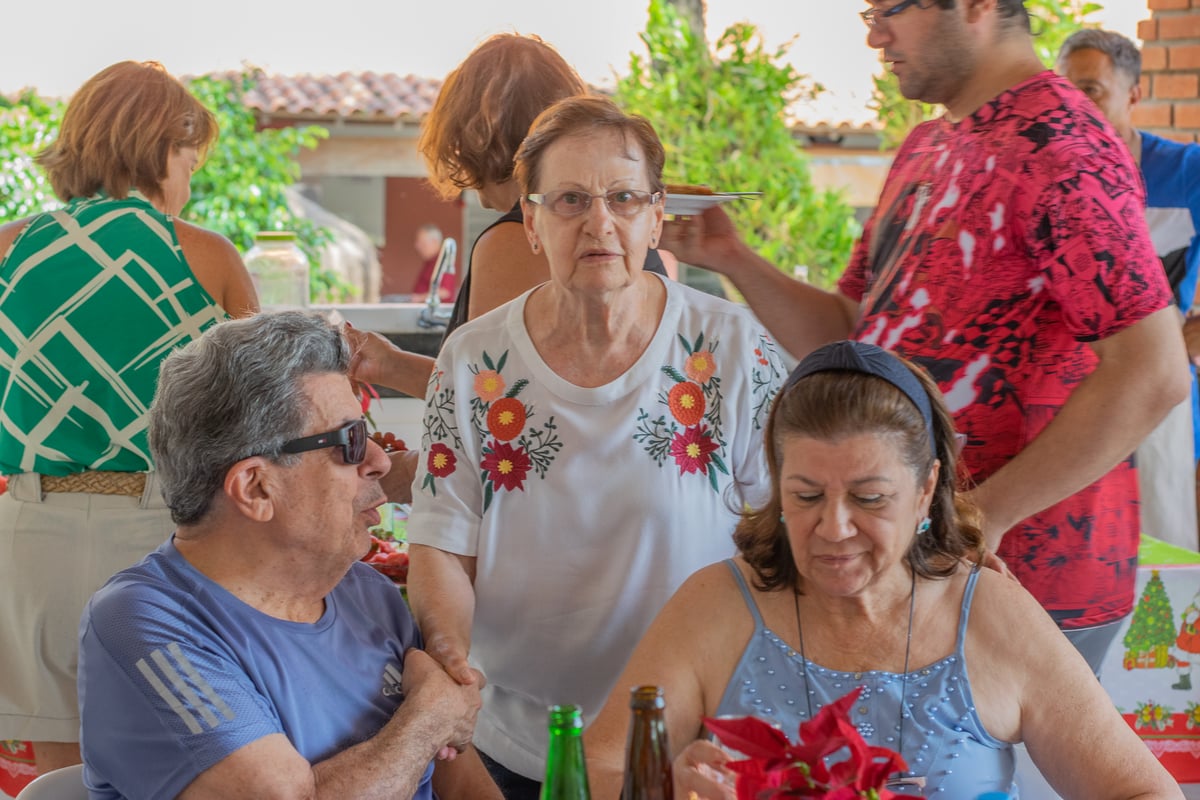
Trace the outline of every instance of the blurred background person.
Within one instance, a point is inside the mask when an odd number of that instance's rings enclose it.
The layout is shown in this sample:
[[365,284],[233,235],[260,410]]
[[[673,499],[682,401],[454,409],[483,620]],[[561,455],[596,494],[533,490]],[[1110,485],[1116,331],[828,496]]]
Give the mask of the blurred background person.
[[767,485],[761,442],[763,420],[784,373],[773,344],[747,310],[644,270],[646,254],[660,239],[663,216],[663,146],[648,121],[625,115],[606,97],[581,96],[559,101],[540,115],[516,156],[515,179],[522,205],[526,247],[547,258],[550,280],[461,327],[443,346],[427,396],[426,422],[408,532],[410,548],[409,596],[429,653],[465,684],[472,679],[468,658],[488,677],[474,741],[508,800],[537,797],[546,753],[546,705],[577,702],[588,720],[598,709],[641,633],[670,594],[694,569],[733,554],[732,530],[743,500],[760,498]]
[[[415,300],[422,300],[430,293],[430,284],[436,268],[443,241],[443,233],[435,224],[427,223],[418,228],[414,242],[414,248],[422,262],[421,269],[411,291]],[[439,292],[440,300],[447,302],[453,300],[456,284],[456,276],[452,272],[442,276]]]
[[[1128,147],[1139,167],[1146,191],[1146,218],[1155,249],[1163,265],[1180,314],[1180,325],[1193,308],[1200,268],[1200,145],[1173,141],[1135,129],[1131,112],[1140,99],[1141,54],[1132,41],[1118,33],[1086,28],[1071,35],[1061,46],[1055,68],[1091,99]],[[1192,366],[1183,362],[1178,369],[1191,372],[1192,396],[1174,408],[1135,450],[1143,532],[1194,551],[1198,549],[1196,488],[1200,483],[1196,460],[1200,399]],[[1200,318],[1187,325],[1200,332]]]
[[160,494],[146,438],[147,416],[162,358],[221,320],[257,311],[254,287],[236,249],[226,238],[177,219],[190,196],[190,179],[218,134],[214,116],[157,62],[112,64],[88,80],[70,100],[57,139],[36,157],[65,207],[0,227],[0,311],[0,473],[9,476],[9,489],[0,501],[0,629],[0,739],[31,740],[40,772],[78,762],[79,716],[76,689],[78,625],[84,603],[113,573],[136,562],[168,537],[173,526]]
[[[473,319],[550,278],[545,255],[530,251],[521,224],[520,189],[513,176],[514,156],[535,117],[554,102],[575,95],[588,94],[588,86],[558,52],[535,35],[501,34],[489,38],[448,74],[430,111],[424,121],[418,147],[425,158],[431,185],[445,199],[455,199],[466,189],[475,189],[483,207],[503,212],[474,242],[447,335],[468,319]],[[665,274],[661,260],[652,248],[647,254],[646,268]]]

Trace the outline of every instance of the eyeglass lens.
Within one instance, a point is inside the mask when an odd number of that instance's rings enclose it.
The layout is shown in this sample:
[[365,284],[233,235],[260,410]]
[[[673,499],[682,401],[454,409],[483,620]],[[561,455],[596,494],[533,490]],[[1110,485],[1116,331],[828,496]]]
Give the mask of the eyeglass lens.
[[629,190],[615,190],[598,195],[572,190],[562,190],[543,194],[545,205],[554,213],[566,216],[574,216],[587,212],[593,200],[602,197],[611,213],[621,216],[633,216],[650,203],[653,195],[648,192]]

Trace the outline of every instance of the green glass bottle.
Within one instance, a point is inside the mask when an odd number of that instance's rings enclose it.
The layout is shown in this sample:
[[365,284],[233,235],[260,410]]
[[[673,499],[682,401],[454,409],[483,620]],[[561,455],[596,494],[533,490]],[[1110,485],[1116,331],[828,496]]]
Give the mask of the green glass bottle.
[[581,710],[577,705],[557,705],[549,707],[549,741],[547,754],[545,778],[540,791],[540,800],[590,800],[590,792],[581,737],[583,726]]
[[673,783],[670,751],[664,715],[665,702],[662,688],[655,686],[640,686],[631,690],[631,719],[627,743],[622,800],[673,800]]

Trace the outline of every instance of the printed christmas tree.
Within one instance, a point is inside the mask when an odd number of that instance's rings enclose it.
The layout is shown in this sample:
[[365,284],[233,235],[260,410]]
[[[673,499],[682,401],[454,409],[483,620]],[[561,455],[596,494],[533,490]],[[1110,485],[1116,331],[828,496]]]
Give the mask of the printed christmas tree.
[[1175,641],[1176,631],[1174,615],[1167,592],[1158,571],[1154,570],[1135,607],[1130,626],[1123,640],[1126,650],[1124,665],[1126,669],[1141,668],[1158,668],[1171,666],[1172,659],[1169,652]]

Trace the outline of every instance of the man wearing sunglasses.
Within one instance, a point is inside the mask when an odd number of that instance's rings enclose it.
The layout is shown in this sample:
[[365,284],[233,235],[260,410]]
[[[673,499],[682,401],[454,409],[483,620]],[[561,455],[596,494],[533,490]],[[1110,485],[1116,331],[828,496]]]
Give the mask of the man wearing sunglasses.
[[176,529],[174,536],[137,565],[118,574],[90,600],[81,627],[79,679],[85,780],[94,798],[354,797],[501,798],[469,743],[480,704],[479,685],[459,685],[419,648],[422,641],[401,595],[389,581],[358,560],[369,550],[368,528],[379,521],[378,506],[386,499],[379,482],[390,467],[385,453],[370,440],[348,378],[349,352],[341,331],[315,314],[284,312],[222,323],[164,361],[150,418],[151,447]]
[[1044,67],[1034,51],[1029,14],[1021,0],[871,0],[863,12],[869,45],[879,50],[906,97],[944,106],[945,115],[914,128],[896,154],[877,207],[834,292],[793,280],[745,246],[720,208],[668,225],[661,245],[686,262],[727,274],[778,341],[797,359],[830,341],[849,337],[885,346],[927,368],[946,396],[965,441],[961,457],[971,479],[989,547],[1058,622],[1095,671],[1133,601],[1139,530],[1137,484],[1130,453],[1168,411],[1187,397],[1186,353],[1167,283],[1145,226],[1143,191],[1128,150],[1076,88]]

